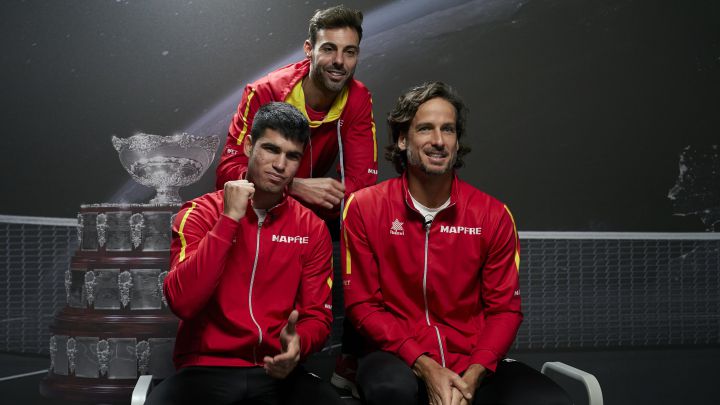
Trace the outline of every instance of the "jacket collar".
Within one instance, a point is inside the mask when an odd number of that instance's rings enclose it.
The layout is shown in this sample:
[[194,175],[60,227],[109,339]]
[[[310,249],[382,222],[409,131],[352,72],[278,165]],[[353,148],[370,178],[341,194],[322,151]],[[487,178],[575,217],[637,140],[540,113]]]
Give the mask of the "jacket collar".
[[[408,173],[406,169],[401,176],[400,181],[401,179],[402,190],[405,202],[408,207],[417,212],[420,212],[415,206],[412,201],[411,195],[409,191],[408,182],[407,177]],[[456,202],[459,198],[459,180],[455,171],[453,171],[452,183],[450,197],[450,203],[447,208],[454,206]]]

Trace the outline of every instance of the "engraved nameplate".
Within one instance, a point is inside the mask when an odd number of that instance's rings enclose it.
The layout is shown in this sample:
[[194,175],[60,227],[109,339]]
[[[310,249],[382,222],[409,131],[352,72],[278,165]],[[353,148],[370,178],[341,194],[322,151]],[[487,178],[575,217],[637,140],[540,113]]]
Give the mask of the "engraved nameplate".
[[95,289],[94,308],[97,309],[121,309],[120,294],[118,286],[118,279],[119,269],[95,269],[95,281],[96,285]]
[[108,227],[107,234],[106,251],[131,251],[131,240],[130,219],[131,213],[129,212],[123,211],[121,212],[111,212],[107,213],[107,223]]
[[99,340],[97,337],[75,337],[77,350],[76,359],[75,375],[79,377],[94,378],[99,378],[99,367],[97,353],[97,348]]
[[162,270],[158,269],[131,269],[132,279],[133,280],[130,307],[133,310],[150,310],[162,308],[162,302],[160,294],[157,288],[157,279]]
[[136,351],[137,340],[134,338],[109,338],[110,356],[107,377],[110,379],[137,378],[138,372],[138,361]]
[[142,251],[166,251],[170,249],[171,235],[171,226],[170,219],[172,215],[170,212],[147,212],[144,214],[145,218],[144,241]]
[[89,251],[96,251],[98,248],[97,222],[96,224],[97,213],[81,213],[83,227],[82,230],[82,240],[81,249]]

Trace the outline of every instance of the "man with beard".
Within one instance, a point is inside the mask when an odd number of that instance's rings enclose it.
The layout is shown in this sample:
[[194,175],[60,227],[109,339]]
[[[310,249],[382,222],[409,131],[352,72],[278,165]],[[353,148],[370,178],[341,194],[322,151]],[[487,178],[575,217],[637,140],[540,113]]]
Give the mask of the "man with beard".
[[430,404],[434,405],[479,404],[569,404],[570,400],[562,389],[540,373],[521,363],[503,360],[515,337],[522,319],[519,284],[519,245],[514,220],[507,206],[459,179],[455,173],[468,149],[460,143],[466,127],[466,107],[451,87],[439,82],[429,82],[410,90],[399,98],[388,118],[392,138],[386,155],[401,176],[356,192],[349,197],[343,212],[343,270],[346,315],[369,344],[365,355],[361,357],[356,380],[360,394],[367,404]]
[[292,403],[341,404],[340,398],[330,385],[304,371],[299,361],[322,348],[331,328],[331,241],[324,223],[314,213],[286,194],[286,190],[298,169],[310,134],[307,121],[298,110],[286,103],[272,102],[258,109],[251,132],[243,141],[243,152],[249,162],[243,179],[225,182],[223,189],[197,198],[185,204],[176,217],[173,227],[170,270],[162,285],[169,307],[180,319],[173,359],[178,372],[161,383],[150,395],[147,404],[231,404],[242,403],[285,404]]
[[[333,240],[335,264],[339,262],[339,213],[346,195],[377,182],[377,149],[371,97],[367,88],[353,77],[359,59],[363,16],[361,12],[340,5],[316,12],[309,22],[308,37],[303,47],[306,58],[302,61],[280,68],[246,87],[241,101],[230,125],[226,143],[216,171],[216,188],[221,189],[226,182],[240,178],[247,169],[247,159],[242,152],[243,140],[252,124],[255,113],[260,106],[271,101],[284,101],[290,103],[303,113],[310,123],[311,135],[295,178],[287,189],[292,196],[326,220]],[[341,388],[352,389],[356,364],[353,357],[343,353],[338,359],[332,383]],[[353,352],[359,338],[351,331],[342,335],[342,353]],[[334,312],[335,318],[342,319],[342,290],[338,284],[334,294],[337,307]],[[339,161],[336,175],[329,173],[335,161]],[[352,329],[346,321],[343,329]]]
[[[216,173],[216,188],[221,189],[226,182],[240,178],[247,169],[247,159],[242,152],[243,140],[250,128],[257,109],[262,105],[271,101],[284,101],[293,105],[304,114],[310,123],[311,135],[295,179],[289,186],[290,195],[326,218],[337,218],[339,207],[345,196],[359,189],[376,183],[377,177],[377,156],[371,97],[366,87],[353,77],[360,53],[360,41],[362,37],[362,12],[340,6],[316,11],[309,24],[309,35],[303,47],[306,56],[304,60],[281,68],[247,86],[229,129],[226,143]],[[327,175],[339,155],[338,180]]]

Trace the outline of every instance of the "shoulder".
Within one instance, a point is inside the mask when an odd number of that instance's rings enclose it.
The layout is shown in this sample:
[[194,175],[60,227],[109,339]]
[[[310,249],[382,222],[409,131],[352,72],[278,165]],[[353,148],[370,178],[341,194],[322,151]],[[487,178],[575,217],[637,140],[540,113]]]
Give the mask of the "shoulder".
[[222,189],[214,192],[208,193],[184,203],[179,211],[174,223],[180,224],[189,218],[193,220],[202,218],[202,219],[210,221],[219,217],[223,210],[224,204],[223,197],[224,193]]
[[261,78],[249,85],[254,91],[262,93],[268,93],[274,95],[278,100],[283,99],[295,84],[308,74],[309,68],[309,62],[304,60],[281,67]]
[[371,102],[371,95],[367,87],[363,83],[355,79],[351,79],[348,85],[348,103],[352,106],[358,104],[363,104]]
[[306,207],[294,198],[290,196],[288,196],[286,201],[287,209],[285,213],[285,221],[293,221],[299,229],[311,233],[323,233],[327,231],[325,222],[310,209]]
[[396,177],[368,187],[359,190],[353,193],[346,203],[347,206],[354,204],[362,207],[372,213],[380,214],[378,207],[391,202],[396,199],[402,200],[402,182],[400,177]]
[[458,178],[457,183],[459,199],[458,204],[462,205],[469,209],[483,212],[491,214],[501,214],[506,210],[506,206],[503,202],[466,182]]

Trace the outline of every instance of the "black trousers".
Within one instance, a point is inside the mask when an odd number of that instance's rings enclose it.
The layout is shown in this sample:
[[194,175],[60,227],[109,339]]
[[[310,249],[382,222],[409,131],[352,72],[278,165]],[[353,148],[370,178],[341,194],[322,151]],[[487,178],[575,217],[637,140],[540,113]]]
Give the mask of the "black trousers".
[[[502,361],[498,365],[495,373],[485,378],[473,395],[473,405],[572,405],[572,401],[563,389],[543,374],[522,363],[514,361]],[[360,358],[357,376],[358,389],[365,404],[420,405],[428,405],[428,398],[425,383],[416,376],[403,360],[387,352],[377,351]]]
[[343,405],[340,397],[330,384],[306,372],[302,366],[298,366],[286,379],[280,380],[268,376],[262,367],[191,367],[183,368],[162,382],[150,392],[146,405],[218,404],[277,405],[294,404]]

